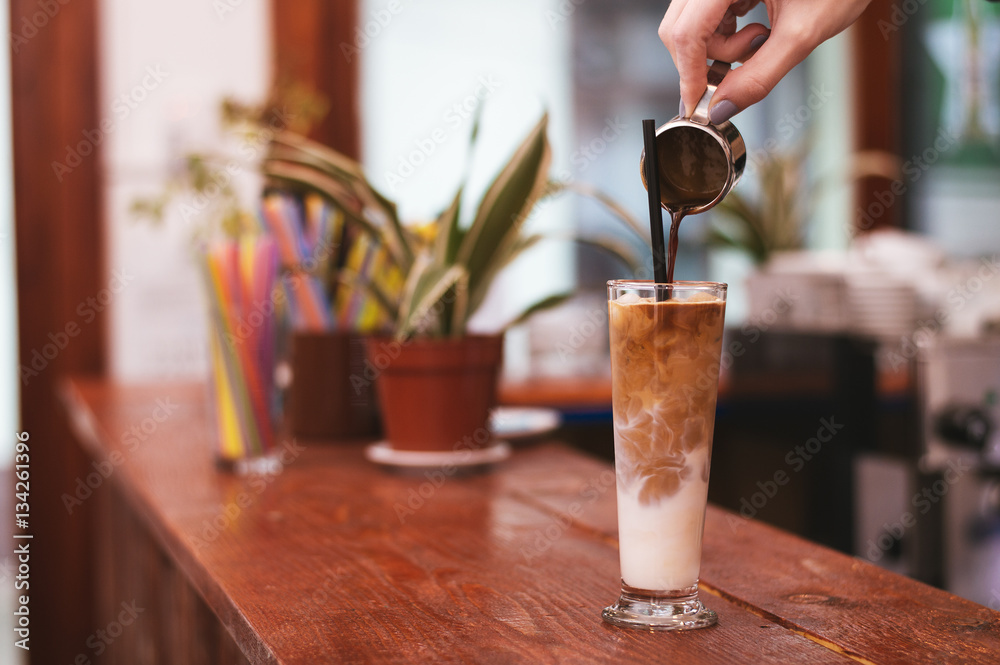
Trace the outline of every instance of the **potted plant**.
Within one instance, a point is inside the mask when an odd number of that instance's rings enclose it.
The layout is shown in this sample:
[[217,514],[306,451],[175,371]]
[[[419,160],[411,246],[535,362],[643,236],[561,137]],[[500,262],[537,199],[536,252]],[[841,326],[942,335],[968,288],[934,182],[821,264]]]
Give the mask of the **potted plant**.
[[852,155],[846,172],[811,177],[807,165],[812,146],[811,141],[805,140],[791,148],[766,154],[756,162],[758,187],[755,197],[736,190],[727,195],[715,209],[705,239],[708,246],[733,249],[745,253],[757,267],[763,267],[777,254],[799,250],[805,246],[807,225],[829,187],[851,183],[865,177],[879,177],[891,180],[900,179],[899,158],[887,152],[875,150],[858,151]]
[[[359,381],[377,380],[386,435],[394,450],[441,451],[482,448],[491,441],[487,424],[490,409],[495,405],[496,386],[502,353],[502,330],[486,336],[468,333],[468,320],[483,304],[495,277],[525,251],[546,239],[542,234],[526,232],[524,224],[539,201],[570,187],[549,181],[551,150],[547,136],[547,114],[533,127],[468,215],[463,210],[464,182],[445,210],[428,226],[418,230],[405,226],[398,217],[396,205],[378,192],[366,179],[360,164],[328,148],[286,131],[273,137],[262,171],[273,183],[318,192],[344,213],[346,220],[385,246],[393,267],[404,275],[403,287],[392,295],[381,287],[379,274],[341,274],[341,279],[365,290],[388,312],[393,323],[390,334],[369,340],[369,371]],[[572,239],[593,244],[621,257],[632,266],[638,265],[624,243],[609,239],[576,237]],[[534,313],[562,302],[572,294],[564,293],[545,298],[526,307],[504,327],[519,323]],[[599,197],[641,238],[644,234],[637,223],[603,197]],[[472,146],[478,133],[478,117],[472,128]]]

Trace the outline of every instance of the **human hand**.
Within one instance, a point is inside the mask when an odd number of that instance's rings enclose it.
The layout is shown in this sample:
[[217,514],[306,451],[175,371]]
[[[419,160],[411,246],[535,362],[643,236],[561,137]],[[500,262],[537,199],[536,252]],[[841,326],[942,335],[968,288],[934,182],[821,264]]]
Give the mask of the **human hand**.
[[725,77],[714,95],[709,117],[717,124],[764,98],[783,77],[819,44],[847,28],[858,18],[871,0],[763,0],[771,25],[771,30],[759,23],[748,24],[736,32],[737,17],[742,17],[762,0],[672,0],[659,28],[659,36],[669,51],[680,75],[682,108],[689,116],[706,90],[708,59],[745,63]]

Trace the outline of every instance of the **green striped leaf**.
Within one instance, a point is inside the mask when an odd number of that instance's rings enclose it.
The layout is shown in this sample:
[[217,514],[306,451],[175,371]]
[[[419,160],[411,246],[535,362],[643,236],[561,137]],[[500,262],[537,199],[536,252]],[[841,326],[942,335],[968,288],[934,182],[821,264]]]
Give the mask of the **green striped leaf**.
[[458,291],[465,289],[468,281],[468,274],[462,266],[442,266],[429,261],[421,261],[421,266],[416,266],[407,283],[400,311],[396,334],[397,339],[404,340],[412,335],[429,331],[441,335],[445,334],[440,318],[433,310],[447,293],[454,288]]
[[482,303],[499,263],[503,262],[511,245],[515,242],[528,215],[547,186],[551,152],[547,137],[548,114],[544,114],[538,123],[534,126],[483,196],[471,225],[462,240],[455,260],[467,269],[469,277],[469,308],[471,314]]

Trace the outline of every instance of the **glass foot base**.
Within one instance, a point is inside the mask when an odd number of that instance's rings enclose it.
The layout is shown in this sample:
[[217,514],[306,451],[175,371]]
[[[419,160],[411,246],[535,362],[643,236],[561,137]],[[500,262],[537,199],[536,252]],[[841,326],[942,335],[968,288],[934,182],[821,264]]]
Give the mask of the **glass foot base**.
[[604,609],[602,615],[603,620],[615,626],[652,631],[670,631],[689,630],[707,627],[717,623],[717,616],[715,612],[705,607],[699,599],[697,585],[690,588],[674,592],[654,592],[633,588],[623,584],[621,596],[615,604]]
[[276,454],[270,453],[266,455],[231,460],[219,457],[216,460],[216,468],[224,472],[231,473],[238,476],[261,475],[275,475],[281,472],[283,464]]

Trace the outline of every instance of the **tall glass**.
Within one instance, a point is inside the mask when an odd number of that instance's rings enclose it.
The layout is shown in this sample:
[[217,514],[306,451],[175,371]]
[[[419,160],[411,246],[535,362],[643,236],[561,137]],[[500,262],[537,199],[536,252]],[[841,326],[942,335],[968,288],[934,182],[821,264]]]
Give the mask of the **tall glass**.
[[650,630],[686,630],[714,625],[718,617],[698,599],[698,584],[717,394],[727,285],[709,282],[677,282],[659,285],[648,281],[608,281],[616,475],[622,591],[617,602],[603,611],[604,620],[615,625]]

